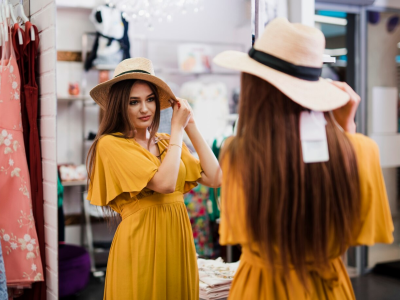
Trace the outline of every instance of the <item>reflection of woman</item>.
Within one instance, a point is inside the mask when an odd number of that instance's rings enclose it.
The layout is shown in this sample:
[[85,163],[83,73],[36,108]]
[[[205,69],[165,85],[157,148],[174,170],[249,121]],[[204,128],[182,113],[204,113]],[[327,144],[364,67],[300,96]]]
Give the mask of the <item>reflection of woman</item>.
[[[88,169],[90,181],[88,197],[93,205],[107,206],[121,215],[122,221],[116,232],[109,255],[104,295],[104,299],[155,299],[185,300],[199,298],[197,262],[191,227],[182,195],[200,183],[209,186],[220,186],[220,172],[217,160],[197,130],[189,106],[185,100],[177,100],[167,85],[155,75],[150,61],[142,58],[126,59],[116,67],[114,79],[95,87],[90,94],[104,110],[104,116],[100,126],[98,135],[89,153],[88,160]],[[170,106],[171,101],[173,112],[170,136],[157,133],[161,110]],[[192,156],[182,140],[184,129],[188,135],[200,158],[200,162]]]
[[[276,19],[269,24],[262,35],[248,55],[231,51],[218,55],[214,61],[219,65],[242,71],[240,113],[237,137],[227,141],[221,160],[223,174],[220,234],[222,244],[241,244],[243,251],[239,268],[232,286],[229,299],[355,299],[350,281],[341,257],[349,246],[391,243],[393,227],[379,161],[378,148],[372,140],[355,132],[354,116],[360,99],[345,83],[332,84],[319,78],[325,39],[319,30],[299,24],[292,25],[284,19]],[[311,130],[304,132],[307,121],[312,123]],[[324,150],[329,150],[328,162],[323,158]],[[316,143],[323,146],[327,144],[328,149],[315,147]],[[311,157],[315,163],[304,163]]]

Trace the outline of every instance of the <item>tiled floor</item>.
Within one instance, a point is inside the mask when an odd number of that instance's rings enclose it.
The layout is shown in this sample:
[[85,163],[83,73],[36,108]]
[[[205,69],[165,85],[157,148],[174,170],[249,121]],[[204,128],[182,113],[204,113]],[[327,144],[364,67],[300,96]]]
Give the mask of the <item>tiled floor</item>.
[[104,281],[103,281],[98,278],[94,278],[92,277],[90,281],[88,286],[83,291],[78,294],[73,296],[65,297],[60,298],[60,300],[99,300],[103,299],[104,285]]
[[356,299],[363,300],[400,300],[400,279],[397,279],[390,277],[378,275],[370,273],[361,277],[353,278],[351,279],[356,297]]
[[[356,297],[357,300],[400,300],[400,280],[389,277],[377,275],[371,273],[361,277],[353,278],[351,279]],[[104,282],[102,282],[97,279],[92,279],[87,288],[78,295],[64,298],[60,300],[101,300],[103,296],[103,290]]]

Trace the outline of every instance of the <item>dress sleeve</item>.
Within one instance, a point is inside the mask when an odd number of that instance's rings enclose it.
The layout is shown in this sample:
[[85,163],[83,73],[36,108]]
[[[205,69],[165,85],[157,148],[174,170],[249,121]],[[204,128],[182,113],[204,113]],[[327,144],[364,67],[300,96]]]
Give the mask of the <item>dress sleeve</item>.
[[127,192],[133,198],[142,191],[158,170],[158,166],[137,146],[131,143],[125,139],[111,136],[106,136],[101,138],[97,146],[94,171],[93,177],[89,187],[88,196],[88,200],[94,205],[104,206],[108,204],[121,194]]
[[203,171],[201,167],[200,161],[193,156],[188,148],[185,143],[183,143],[181,160],[184,164],[186,168],[186,175],[184,187],[184,193],[186,193],[197,186],[198,185],[197,181],[203,176],[201,174]]
[[355,239],[353,245],[372,245],[376,243],[393,243],[393,234],[394,228],[388,201],[385,184],[379,159],[379,150],[377,144],[371,139],[360,134],[348,134],[348,137],[352,143],[356,154],[359,174],[361,202],[361,219],[360,230]]
[[[222,158],[220,162],[223,174],[221,187],[220,220],[219,232],[220,236],[220,244],[223,245],[233,244],[231,245],[239,244],[243,245],[249,243],[248,235],[246,229],[246,214],[245,197],[244,195],[241,177],[231,166],[229,162],[229,154],[227,153]],[[227,141],[224,146],[225,146],[231,141]]]

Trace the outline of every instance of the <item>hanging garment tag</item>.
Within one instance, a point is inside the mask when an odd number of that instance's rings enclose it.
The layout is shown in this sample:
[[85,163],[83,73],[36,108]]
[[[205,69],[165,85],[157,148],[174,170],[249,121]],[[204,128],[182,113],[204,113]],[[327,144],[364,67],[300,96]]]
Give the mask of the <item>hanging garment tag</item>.
[[305,163],[309,163],[324,162],[329,161],[329,153],[326,132],[326,121],[323,112],[318,112],[310,111],[312,112],[303,111],[300,116],[300,135],[302,146],[303,160]]

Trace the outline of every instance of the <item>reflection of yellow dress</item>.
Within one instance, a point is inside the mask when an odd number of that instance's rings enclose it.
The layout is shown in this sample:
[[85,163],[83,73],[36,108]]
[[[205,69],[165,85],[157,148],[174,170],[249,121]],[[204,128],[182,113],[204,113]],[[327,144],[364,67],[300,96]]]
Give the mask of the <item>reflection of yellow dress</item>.
[[[92,204],[101,206],[108,205],[122,216],[122,220],[115,234],[109,256],[106,275],[104,299],[109,300],[186,300],[199,299],[199,283],[196,256],[191,226],[182,195],[197,185],[196,181],[201,178],[201,167],[199,161],[192,156],[185,145],[183,148],[178,178],[175,192],[170,194],[159,194],[146,188],[147,184],[157,171],[160,164],[159,159],[135,141],[108,135],[101,138],[98,144],[93,182],[90,186],[88,197]],[[168,146],[168,140],[162,140],[157,143],[161,154]],[[157,134],[162,138],[168,138],[167,135]]]
[[[309,279],[311,284],[310,293],[306,293],[294,270],[290,271],[290,281],[279,271],[274,274],[264,266],[259,255],[259,248],[255,242],[250,240],[245,229],[245,206],[243,192],[239,186],[230,186],[226,187],[223,182],[222,189],[222,210],[220,228],[220,244],[242,244],[242,251],[241,262],[230,291],[229,300],[255,299],[260,300],[268,299],[315,300],[329,299],[351,300],[355,299],[351,283],[341,258],[335,256],[333,235],[330,243],[332,256],[329,269],[320,270],[313,267],[313,260],[311,256],[309,263]],[[360,178],[361,198],[361,231],[358,236],[349,246],[362,245],[371,245],[375,243],[393,243],[393,225],[387,199],[385,187],[379,162],[379,153],[376,144],[368,138],[358,134],[348,136],[354,147],[357,157]],[[224,196],[226,188],[230,189],[234,188],[239,201],[235,202],[234,199],[228,199]],[[224,182],[230,176],[235,176],[235,174],[224,172]],[[256,253],[249,251],[249,244]],[[227,170],[225,165],[222,170]]]

